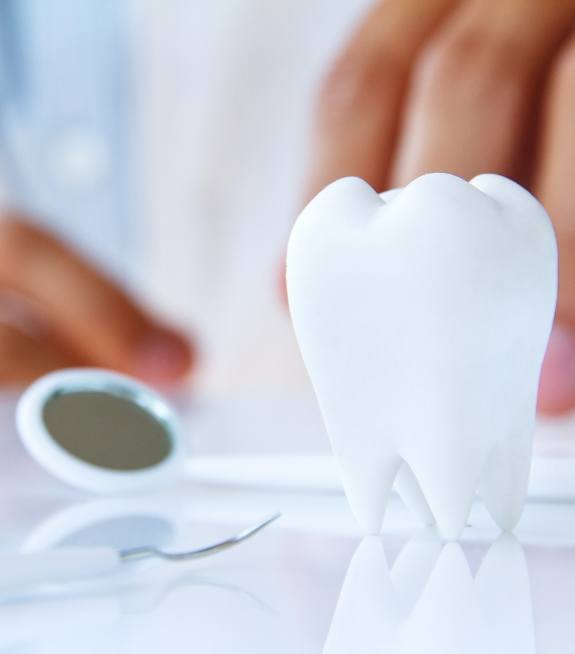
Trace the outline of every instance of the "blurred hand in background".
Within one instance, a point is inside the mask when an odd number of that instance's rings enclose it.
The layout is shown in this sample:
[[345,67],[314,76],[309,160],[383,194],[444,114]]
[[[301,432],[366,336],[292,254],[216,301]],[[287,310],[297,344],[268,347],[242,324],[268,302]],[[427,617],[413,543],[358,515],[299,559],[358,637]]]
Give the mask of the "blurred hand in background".
[[181,380],[191,367],[193,356],[190,345],[176,332],[162,325],[119,287],[50,234],[16,216],[8,215],[0,218],[0,294],[9,301],[8,320],[0,322],[0,385],[20,384],[55,369],[72,366],[92,366],[112,368],[161,386],[170,385]]
[[315,115],[312,168],[307,191],[311,197],[332,180],[349,175],[361,176],[378,190],[402,186],[423,173],[435,171],[451,172],[467,179],[484,172],[499,173],[515,179],[531,190],[540,199],[552,217],[558,237],[560,261],[560,280],[557,316],[542,373],[538,408],[550,414],[575,408],[575,195],[572,188],[575,168],[575,0],[388,0],[375,4],[333,66],[321,89]]
[[[0,41],[0,68],[7,73],[3,81],[1,147],[12,202],[4,204],[47,226],[46,232],[19,217],[7,216],[0,224],[0,289],[6,311],[0,326],[0,385],[24,381],[68,364],[112,367],[162,385],[180,380],[193,363],[192,347],[117,286],[117,263],[134,261],[140,232],[155,224],[151,239],[170,236],[153,261],[145,251],[146,281],[138,287],[149,292],[150,278],[158,279],[156,296],[172,295],[172,308],[195,305],[189,319],[200,324],[202,347],[209,335],[211,359],[219,357],[211,378],[230,379],[228,362],[234,352],[236,376],[245,385],[246,374],[272,353],[289,350],[278,345],[283,326],[265,292],[272,286],[276,253],[282,247],[291,211],[271,230],[269,217],[291,165],[300,171],[297,150],[282,159],[294,139],[297,110],[305,123],[307,78],[299,74],[319,63],[322,37],[343,7],[311,2],[309,13],[286,2],[282,14],[293,22],[278,23],[278,8],[258,9],[258,22],[250,8],[210,13],[213,25],[203,44],[213,65],[204,81],[205,61],[197,56],[205,7],[183,3],[166,11],[161,2],[131,4],[133,25],[117,3],[13,0],[0,3],[0,26],[11,37]],[[560,291],[558,315],[542,376],[540,408],[550,413],[575,408],[575,205],[570,188],[575,157],[575,0],[387,0],[375,3],[336,60],[319,93],[313,136],[313,158],[307,191],[311,196],[331,180],[347,175],[360,175],[380,190],[403,185],[426,171],[448,171],[468,178],[485,171],[514,177],[538,196],[550,212],[558,234],[560,257]],[[122,129],[132,122],[140,126],[133,154]],[[97,269],[56,238],[56,233],[96,259]],[[272,370],[292,370],[271,363],[257,374],[268,382]],[[147,172],[132,176],[129,164],[143,158]],[[134,42],[127,39],[131,26],[148,26]],[[262,186],[268,190],[267,200],[254,207]],[[260,332],[271,338],[264,358]],[[184,259],[195,264],[189,268],[171,263]],[[320,35],[317,20],[321,13],[326,19]],[[154,220],[141,219],[144,206]],[[131,62],[140,62],[135,79]],[[160,275],[158,260],[170,274]],[[309,92],[317,76],[309,74]],[[182,136],[186,125],[197,128]],[[286,141],[271,138],[286,133]]]

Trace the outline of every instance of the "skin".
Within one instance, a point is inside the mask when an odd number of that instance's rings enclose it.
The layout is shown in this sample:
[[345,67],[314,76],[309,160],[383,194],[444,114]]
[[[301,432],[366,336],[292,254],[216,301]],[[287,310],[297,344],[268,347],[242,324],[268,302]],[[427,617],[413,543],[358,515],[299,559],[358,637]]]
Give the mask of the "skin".
[[575,0],[387,0],[375,3],[326,76],[316,105],[308,199],[333,180],[350,175],[361,176],[378,190],[402,186],[425,172],[443,171],[469,178],[484,172],[499,173],[518,180],[539,198],[552,218],[558,238],[560,265],[559,298],[555,323],[542,372],[538,405],[542,413],[561,413],[575,408],[575,194],[572,187],[575,168]]
[[0,285],[3,314],[0,320],[0,384],[6,386],[25,383],[49,371],[63,367],[88,365],[116,369],[162,387],[177,383],[189,372],[194,360],[192,348],[180,334],[162,324],[113,282],[52,236],[15,215],[5,215],[0,222]]

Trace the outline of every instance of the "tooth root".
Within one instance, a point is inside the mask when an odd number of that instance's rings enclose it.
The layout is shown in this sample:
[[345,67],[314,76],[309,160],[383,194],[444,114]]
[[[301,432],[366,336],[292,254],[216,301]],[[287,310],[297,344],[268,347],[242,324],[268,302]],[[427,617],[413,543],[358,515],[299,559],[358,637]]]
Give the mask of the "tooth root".
[[487,461],[479,485],[479,493],[489,513],[500,528],[505,531],[513,531],[521,516],[527,492],[530,472],[531,456],[531,437],[525,433],[527,428],[522,427],[510,438],[504,438],[496,444]]
[[394,481],[401,464],[401,459],[396,456],[390,456],[383,459],[372,459],[371,461],[346,459],[345,457],[338,457],[345,491],[351,508],[360,526],[367,534],[376,535],[381,532],[384,514]]
[[416,479],[411,469],[407,463],[403,462],[396,478],[395,489],[406,507],[411,512],[425,525],[433,525],[435,521],[433,515]]
[[469,452],[461,451],[453,446],[450,451],[443,451],[443,448],[430,451],[422,448],[415,459],[413,456],[409,462],[434,517],[438,531],[442,539],[449,541],[457,540],[465,527],[476,493],[485,458],[471,457]]

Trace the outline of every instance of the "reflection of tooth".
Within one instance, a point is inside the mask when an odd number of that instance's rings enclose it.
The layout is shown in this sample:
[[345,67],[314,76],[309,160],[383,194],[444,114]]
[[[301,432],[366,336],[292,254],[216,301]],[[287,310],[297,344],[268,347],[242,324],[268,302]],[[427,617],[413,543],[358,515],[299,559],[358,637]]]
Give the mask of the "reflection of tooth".
[[508,654],[512,652],[534,654],[535,648],[532,608],[527,568],[522,548],[511,535],[503,535],[488,549],[474,581],[462,549],[458,543],[449,543],[442,548],[437,539],[414,539],[403,548],[389,572],[381,540],[376,537],[367,537],[360,544],[351,562],[343,585],[324,648],[324,654],[372,654],[377,651],[392,654],[410,654],[417,651],[432,654]]
[[366,537],[360,544],[350,564],[332,621],[323,652],[327,654],[365,654],[382,651],[380,645],[392,641],[398,625],[403,617],[401,605],[397,600],[390,576],[382,543],[378,537]]
[[427,532],[412,539],[401,549],[394,562],[390,575],[396,592],[401,599],[405,617],[409,614],[425,587],[429,575],[440,555],[442,550],[441,542],[437,538],[437,534],[429,529]]
[[556,244],[551,224],[542,206],[527,192],[509,180],[493,175],[481,175],[469,183],[448,174],[426,175],[382,199],[364,181],[350,177],[331,184],[304,210],[293,229],[288,249],[287,274],[289,301],[295,330],[341,470],[349,502],[360,524],[369,533],[379,533],[388,496],[399,470],[398,489],[407,503],[427,521],[432,513],[444,538],[456,539],[464,526],[478,486],[491,515],[504,530],[513,528],[521,512],[527,483],[538,376],[554,312],[556,289]]
[[465,652],[467,654],[483,654],[490,650],[484,648],[489,639],[488,635],[482,628],[476,592],[474,592],[473,581],[466,558],[458,543],[447,543],[443,549],[431,572],[424,590],[418,599],[410,615],[398,628],[395,640],[395,654],[409,654],[417,652],[452,654]]
[[521,652],[521,654],[535,654],[535,643],[534,620],[530,586],[526,563],[521,547],[512,535],[504,534],[487,553],[476,576],[475,585],[487,624],[499,637],[489,651],[493,654],[508,654],[512,652]]

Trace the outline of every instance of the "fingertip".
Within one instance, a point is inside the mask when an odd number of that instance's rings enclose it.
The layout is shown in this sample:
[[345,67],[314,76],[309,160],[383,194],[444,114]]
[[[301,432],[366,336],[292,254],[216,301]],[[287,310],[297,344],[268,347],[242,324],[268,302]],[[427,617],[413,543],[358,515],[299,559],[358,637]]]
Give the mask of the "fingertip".
[[277,290],[280,301],[283,307],[286,308],[288,307],[288,295],[287,291],[286,268],[285,259],[282,265],[278,272],[277,279]]
[[147,332],[134,346],[132,373],[147,382],[156,385],[171,385],[181,381],[189,374],[193,367],[197,355],[190,341],[173,330],[165,328],[153,328]]

